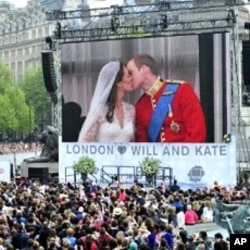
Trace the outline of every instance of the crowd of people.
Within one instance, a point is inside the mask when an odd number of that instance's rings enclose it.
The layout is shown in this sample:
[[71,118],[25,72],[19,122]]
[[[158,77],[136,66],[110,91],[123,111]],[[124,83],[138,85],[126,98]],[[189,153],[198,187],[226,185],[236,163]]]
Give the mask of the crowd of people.
[[125,187],[118,183],[111,184],[105,187],[100,187],[95,183],[80,185],[54,183],[44,184],[23,178],[12,183],[0,183],[0,249],[17,250],[45,249],[52,250],[69,250],[73,249],[88,250],[126,250],[165,250],[228,250],[229,246],[228,240],[219,232],[215,234],[213,239],[209,238],[207,232],[203,230],[195,233],[189,231],[192,226],[198,223],[210,223],[214,221],[211,205],[215,202],[215,197],[219,195],[224,202],[232,202],[241,200],[249,196],[247,188],[240,191],[218,187],[184,191],[180,189],[164,186],[160,186],[153,189],[147,189],[138,183],[130,187]]
[[[217,197],[228,203],[233,202],[240,202],[249,196],[248,189],[240,190],[223,188],[216,183],[215,187],[183,191],[176,182],[170,187],[163,184],[156,188],[148,189],[137,183],[131,187],[125,187],[118,183],[113,183],[105,187],[101,187],[94,183],[79,185],[55,183],[43,184],[37,181],[22,178],[9,183],[0,183],[0,249],[15,250],[73,250],[219,250],[229,250],[229,244],[220,232],[215,234],[213,239],[209,238],[207,232],[203,230],[196,233],[190,233],[188,228],[194,226],[198,223],[214,223],[213,205]],[[117,61],[108,63],[101,69],[89,112],[80,132],[78,142],[104,141],[109,142],[206,142],[206,126],[204,116],[200,102],[189,83],[182,81],[162,80],[158,73],[156,62],[150,55],[144,54],[135,57],[128,62],[127,66]],[[41,151],[41,143],[5,142],[0,144],[0,154]],[[145,92],[134,107],[123,100],[124,94],[136,89],[141,89]]]
[[0,155],[7,154],[17,153],[30,152],[38,152],[40,151],[42,146],[40,143],[36,142],[31,142],[27,143],[20,141],[16,142],[0,142]]

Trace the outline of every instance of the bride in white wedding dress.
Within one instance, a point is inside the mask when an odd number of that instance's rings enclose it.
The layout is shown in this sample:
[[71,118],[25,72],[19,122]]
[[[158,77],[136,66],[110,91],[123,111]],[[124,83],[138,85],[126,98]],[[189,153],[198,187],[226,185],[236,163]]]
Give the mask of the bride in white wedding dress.
[[89,112],[79,134],[78,142],[134,142],[135,118],[135,111],[134,106],[124,101],[123,100],[125,94],[133,90],[131,78],[126,67],[121,62],[113,61],[106,64],[101,70],[98,77],[97,83],[92,100],[91,101]]

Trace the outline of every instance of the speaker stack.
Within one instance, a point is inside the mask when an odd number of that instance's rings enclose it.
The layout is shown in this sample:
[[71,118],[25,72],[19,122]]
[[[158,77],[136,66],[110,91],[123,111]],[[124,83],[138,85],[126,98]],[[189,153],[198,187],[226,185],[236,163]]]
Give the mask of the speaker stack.
[[[43,75],[45,87],[50,96],[54,96],[55,92],[56,92],[57,88],[56,76],[54,66],[53,52],[49,51],[47,51],[41,53],[42,59],[42,63]],[[53,98],[51,98],[53,103],[57,103],[57,99]]]
[[246,40],[247,41],[242,41],[242,55],[243,71],[243,77],[245,86],[250,86],[250,41]]
[[243,40],[242,43],[242,66],[244,85],[248,87],[249,85],[250,87],[250,23],[248,22],[246,22],[243,27],[249,31],[249,39],[247,40]]

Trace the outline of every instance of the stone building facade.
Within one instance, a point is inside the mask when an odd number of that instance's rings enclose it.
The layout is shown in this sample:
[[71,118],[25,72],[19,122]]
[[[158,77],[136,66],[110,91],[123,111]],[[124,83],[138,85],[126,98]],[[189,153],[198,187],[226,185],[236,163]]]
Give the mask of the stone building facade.
[[[25,8],[19,8],[15,9],[14,6],[7,2],[0,2],[0,58],[2,59],[10,66],[14,73],[14,82],[17,83],[22,80],[25,72],[27,70],[41,65],[41,53],[45,45],[45,38],[52,35],[55,29],[55,23],[47,21],[45,13],[49,8],[55,8],[55,5],[50,5],[56,1],[46,0],[30,0]],[[59,1],[57,6],[61,7],[65,6],[66,9],[73,8],[81,3],[81,0],[70,1],[70,4],[67,3],[68,1]]]
[[54,24],[46,21],[45,11],[40,4],[38,0],[34,0],[28,2],[27,8],[13,9],[5,9],[5,13],[2,14],[2,21],[0,24],[0,58],[9,64],[14,73],[14,80],[16,83],[22,80],[25,70],[41,65],[41,52],[43,48],[45,37],[51,35],[54,29]]

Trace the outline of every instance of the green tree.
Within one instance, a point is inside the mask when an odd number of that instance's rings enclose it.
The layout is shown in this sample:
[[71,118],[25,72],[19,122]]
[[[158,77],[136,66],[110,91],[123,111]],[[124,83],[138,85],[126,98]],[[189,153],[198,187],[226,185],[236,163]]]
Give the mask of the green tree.
[[4,61],[0,61],[0,68],[1,66],[0,75],[0,108],[1,106],[0,113],[0,131],[14,139],[12,136],[15,135],[18,137],[21,135],[25,135],[33,131],[34,125],[34,113],[32,109],[26,104],[24,92],[19,88],[19,86],[14,84],[13,77],[13,73],[6,63]]
[[9,67],[4,61],[0,59],[0,94],[4,94],[7,87],[12,86],[14,85],[13,78],[13,73]]
[[37,67],[39,68],[32,69],[25,72],[24,78],[22,82],[20,84],[21,88],[25,94],[26,103],[31,107],[34,112],[34,116],[35,122],[36,124],[43,123],[48,123],[47,119],[51,117],[51,101],[44,84],[44,81],[41,67]]
[[18,122],[14,131],[27,134],[31,133],[34,129],[34,111],[32,107],[27,104],[26,105],[24,92],[18,87],[10,87],[12,88],[7,88],[6,93],[6,94],[10,101],[15,113],[15,118],[16,118]]
[[0,131],[6,133],[11,130],[14,131],[17,129],[18,125],[18,121],[16,117],[15,116],[15,111],[13,107],[9,97],[6,95],[0,95],[0,108],[1,106],[0,113]]
[[0,74],[0,125],[0,131],[5,134],[9,132],[10,131],[14,131],[17,129],[18,125],[18,120],[15,115],[15,111],[13,106],[12,103],[11,98],[8,94],[7,90],[12,88],[14,87],[13,78],[13,74],[11,70],[7,64],[2,60],[0,60],[0,69],[1,67]]

